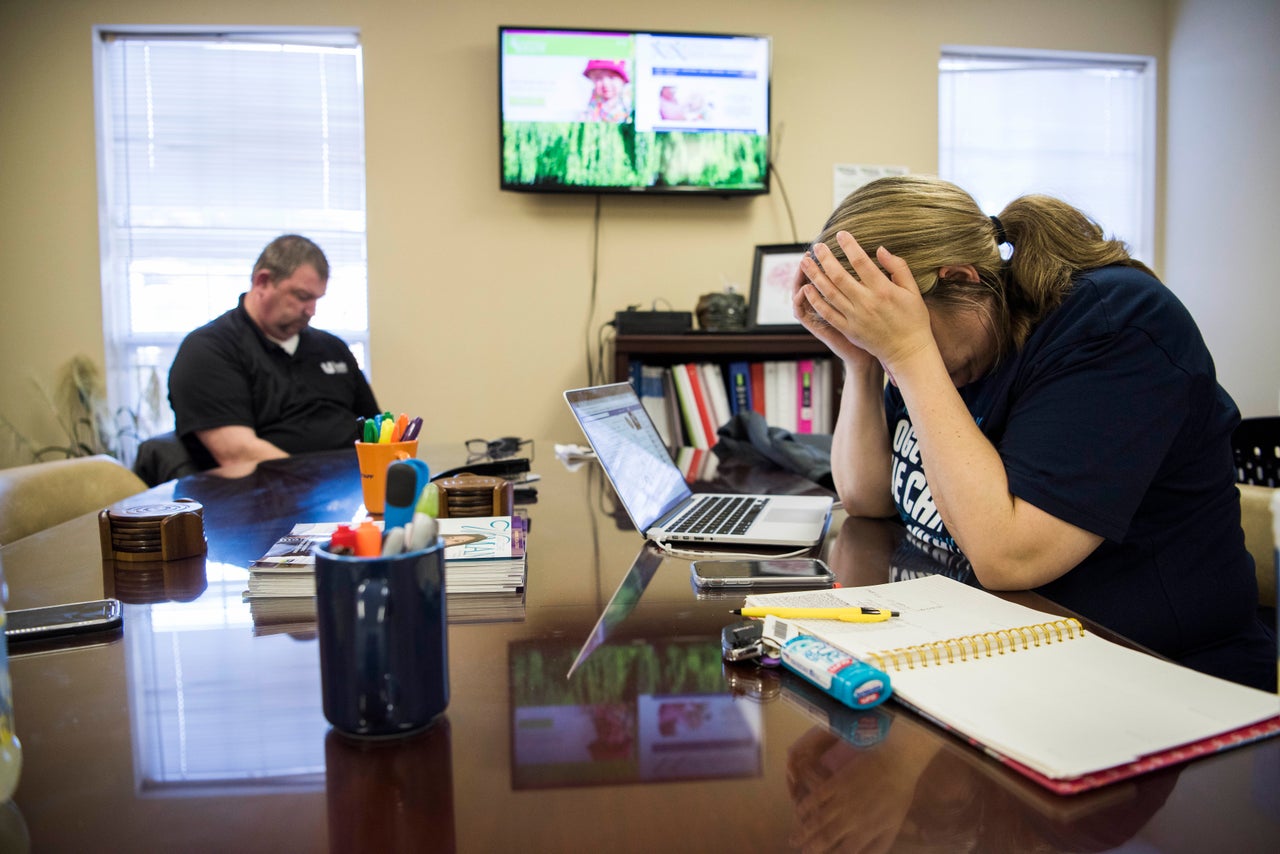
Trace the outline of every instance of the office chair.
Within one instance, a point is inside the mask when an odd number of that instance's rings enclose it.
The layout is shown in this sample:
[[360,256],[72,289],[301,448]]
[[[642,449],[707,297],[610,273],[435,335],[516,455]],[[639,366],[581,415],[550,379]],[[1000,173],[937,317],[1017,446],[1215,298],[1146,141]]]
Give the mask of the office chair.
[[1255,559],[1261,605],[1273,608],[1277,605],[1277,575],[1274,530],[1271,508],[1274,494],[1280,481],[1280,417],[1244,418],[1231,438],[1241,499],[1242,527],[1247,548]]
[[186,447],[173,430],[147,439],[140,444],[133,470],[149,487],[198,472],[200,468],[192,458]]
[[1237,482],[1272,487],[1280,486],[1280,417],[1243,418],[1232,437],[1232,446],[1237,472]]

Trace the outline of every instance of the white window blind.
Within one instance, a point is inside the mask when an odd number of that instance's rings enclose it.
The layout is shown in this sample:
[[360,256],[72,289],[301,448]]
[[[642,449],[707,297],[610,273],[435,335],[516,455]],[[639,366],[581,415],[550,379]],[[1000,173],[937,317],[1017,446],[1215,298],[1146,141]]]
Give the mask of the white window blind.
[[939,174],[972,193],[986,213],[994,214],[1019,195],[1039,192],[1063,198],[1091,216],[1107,233],[1127,242],[1133,255],[1151,264],[1154,260],[1155,64],[1151,57],[945,47],[939,65]]
[[[240,294],[248,290],[252,266],[263,247],[281,233],[301,233],[324,249],[331,268],[327,295],[319,301],[314,324],[346,339],[364,368],[368,336],[363,107],[361,51],[355,31],[309,31],[155,32],[98,28],[95,59],[103,300],[109,400],[114,412],[124,406],[144,417],[143,435],[173,428],[167,398],[167,374],[176,348],[186,333],[234,307]],[[146,417],[154,402],[160,404],[155,422]]]

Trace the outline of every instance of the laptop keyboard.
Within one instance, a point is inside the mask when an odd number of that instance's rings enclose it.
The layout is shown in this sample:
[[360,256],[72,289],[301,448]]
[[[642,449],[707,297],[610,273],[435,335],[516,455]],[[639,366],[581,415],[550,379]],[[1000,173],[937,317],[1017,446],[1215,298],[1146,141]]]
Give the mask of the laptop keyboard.
[[718,496],[700,500],[683,515],[666,528],[668,533],[696,534],[732,534],[739,535],[745,533],[768,502],[768,499],[746,496]]

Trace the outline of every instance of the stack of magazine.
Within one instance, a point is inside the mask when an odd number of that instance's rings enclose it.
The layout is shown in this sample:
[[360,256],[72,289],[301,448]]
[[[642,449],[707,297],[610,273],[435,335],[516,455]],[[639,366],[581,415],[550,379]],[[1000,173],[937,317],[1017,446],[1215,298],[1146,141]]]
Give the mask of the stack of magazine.
[[[439,536],[445,540],[445,589],[448,618],[452,623],[523,620],[525,608],[527,518],[521,514],[512,516],[439,518]],[[249,604],[256,631],[260,634],[314,630],[315,608],[314,546],[327,544],[339,523],[299,523],[249,566],[249,584],[242,597]]]

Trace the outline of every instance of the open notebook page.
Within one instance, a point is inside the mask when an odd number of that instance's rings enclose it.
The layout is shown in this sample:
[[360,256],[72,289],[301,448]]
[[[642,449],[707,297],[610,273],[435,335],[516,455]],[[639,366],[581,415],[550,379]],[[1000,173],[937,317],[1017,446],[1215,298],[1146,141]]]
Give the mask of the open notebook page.
[[[1091,633],[1036,645],[1004,642],[1005,651],[955,661],[922,665],[889,669],[895,695],[927,716],[988,748],[1054,779],[1071,779],[1280,715],[1280,697],[1206,675],[1105,640]],[[901,616],[882,623],[847,623],[825,620],[791,620],[794,624],[861,659],[876,663],[872,653],[1019,627],[1056,622],[1061,617],[1012,603],[943,576],[929,576],[881,585],[816,592],[752,595],[746,603],[753,606],[818,607],[836,605],[859,605],[900,610]]]

